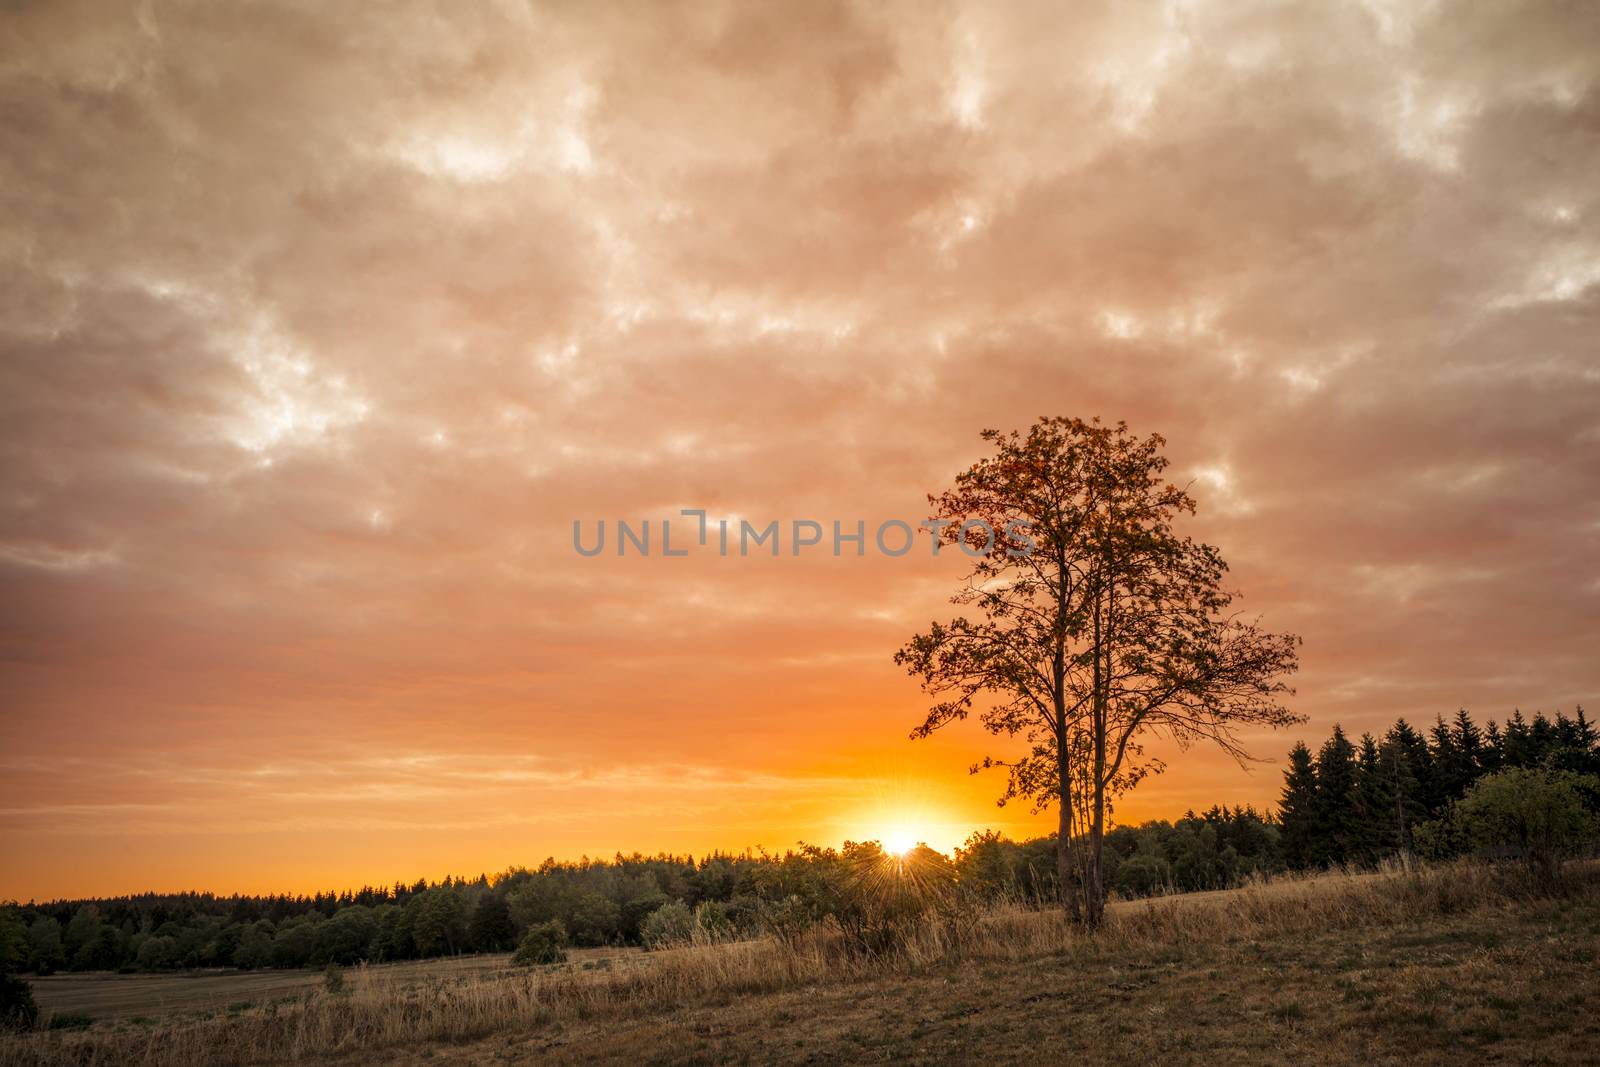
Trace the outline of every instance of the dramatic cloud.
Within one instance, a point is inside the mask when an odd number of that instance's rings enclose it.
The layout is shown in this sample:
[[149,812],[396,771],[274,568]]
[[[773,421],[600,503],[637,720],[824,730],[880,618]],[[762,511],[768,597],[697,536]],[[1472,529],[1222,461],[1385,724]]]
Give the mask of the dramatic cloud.
[[[962,775],[974,756],[1002,745],[971,730],[912,745],[922,699],[888,658],[912,629],[938,614],[960,560],[841,556],[582,559],[572,549],[572,521],[658,520],[688,506],[751,521],[922,518],[924,498],[980,453],[979,429],[1023,427],[1041,414],[1098,415],[1162,434],[1203,507],[1192,529],[1224,548],[1247,607],[1306,640],[1298,703],[1312,736],[1470,708],[1484,718],[1594,699],[1600,672],[1600,14],[1574,4],[1270,4],[484,6],[22,3],[0,11],[0,832],[8,858],[0,896],[196,885],[260,889],[444,875],[590,850],[735,848],[875,834],[907,818],[948,846],[977,824],[1027,832],[1028,813],[988,805],[1001,783]],[[1140,790],[1124,817],[1275,797],[1280,775],[1195,753]],[[1250,746],[1276,758],[1293,738],[1264,735]]]

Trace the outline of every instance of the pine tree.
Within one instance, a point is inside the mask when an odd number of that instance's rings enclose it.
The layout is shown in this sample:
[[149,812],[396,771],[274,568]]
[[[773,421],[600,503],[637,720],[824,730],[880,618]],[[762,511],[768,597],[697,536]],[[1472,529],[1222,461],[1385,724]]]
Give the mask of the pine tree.
[[1382,854],[1397,847],[1387,832],[1393,806],[1392,787],[1386,778],[1378,746],[1370,733],[1364,733],[1357,750],[1356,809],[1357,825],[1351,859],[1363,863],[1372,863]]
[[1433,771],[1427,783],[1427,803],[1430,813],[1436,817],[1442,814],[1450,802],[1463,794],[1465,788],[1462,778],[1462,759],[1453,733],[1440,715],[1436,720],[1436,724],[1429,732]]
[[1358,823],[1356,815],[1356,771],[1355,750],[1339,725],[1335,725],[1332,735],[1319,751],[1316,762],[1315,836],[1312,857],[1314,864],[1321,865],[1342,863],[1349,860],[1358,835]]
[[1541,767],[1546,766],[1551,758],[1556,755],[1558,740],[1555,728],[1542,712],[1537,712],[1529,730],[1529,741],[1531,752],[1531,766]]
[[1413,848],[1412,833],[1414,826],[1428,817],[1426,802],[1428,781],[1432,774],[1431,755],[1425,740],[1401,717],[1386,735],[1384,745],[1393,752],[1387,767],[1395,793],[1396,815],[1395,829],[1399,847],[1409,852]]
[[1514,710],[1506,725],[1504,739],[1504,755],[1501,762],[1503,768],[1520,768],[1534,766],[1536,762],[1533,757],[1529,728],[1519,708]]
[[1588,754],[1581,743],[1576,723],[1558,710],[1554,726],[1555,740],[1553,752],[1547,759],[1547,764],[1554,769],[1582,773],[1586,767]]
[[1433,774],[1432,756],[1425,740],[1403,717],[1397,720],[1388,735],[1403,751],[1407,759],[1411,773],[1418,783],[1419,797],[1425,796],[1428,791],[1428,783]]
[[1484,744],[1482,735],[1465,708],[1460,708],[1451,727],[1459,759],[1459,775],[1463,792],[1484,772]]
[[1313,862],[1317,782],[1311,755],[1304,742],[1297,742],[1289,754],[1289,765],[1285,773],[1285,784],[1279,807],[1280,837],[1285,862],[1291,869],[1304,869]]
[[1580,747],[1585,755],[1584,773],[1600,774],[1600,737],[1586,716],[1584,708],[1580,705],[1576,708],[1575,727]]
[[1490,720],[1487,725],[1481,759],[1481,769],[1484,774],[1493,774],[1502,768],[1504,756],[1504,739],[1499,727],[1494,720]]

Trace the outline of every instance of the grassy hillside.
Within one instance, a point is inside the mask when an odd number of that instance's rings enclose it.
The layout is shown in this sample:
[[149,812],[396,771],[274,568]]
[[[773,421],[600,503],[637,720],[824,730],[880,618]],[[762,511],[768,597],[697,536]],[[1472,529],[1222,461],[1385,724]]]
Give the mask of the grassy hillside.
[[1118,905],[1101,933],[1082,936],[1052,914],[1004,908],[927,923],[892,954],[870,959],[843,953],[837,937],[823,930],[789,947],[763,940],[637,955],[609,966],[589,961],[519,973],[368,969],[348,972],[345,991],[219,1013],[7,1038],[0,1046],[0,1064],[258,1062],[335,1057],[349,1064],[614,1060],[670,1063],[851,1061],[1016,1062],[1105,1054],[1120,1062],[1269,1062],[1288,1057],[1329,1063],[1481,1061],[1579,1063],[1600,1060],[1600,990],[1593,978],[1600,952],[1600,866],[1574,864],[1554,891],[1534,894],[1517,868],[1467,865],[1277,881],[1237,890]]

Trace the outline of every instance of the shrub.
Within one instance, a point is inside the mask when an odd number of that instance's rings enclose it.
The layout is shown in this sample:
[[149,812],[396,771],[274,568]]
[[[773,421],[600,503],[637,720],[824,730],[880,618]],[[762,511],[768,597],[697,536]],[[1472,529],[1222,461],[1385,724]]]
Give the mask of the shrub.
[[762,870],[757,883],[765,898],[762,916],[768,931],[786,945],[798,944],[816,922],[831,918],[843,934],[845,947],[852,953],[873,956],[892,950],[917,921],[932,911],[951,905],[955,894],[955,870],[945,857],[922,845],[900,857],[885,852],[876,842],[846,842],[840,851],[810,847]]
[[513,962],[524,966],[558,964],[566,961],[566,931],[557,919],[531,925],[520,943],[513,957]]
[[1584,790],[1594,788],[1593,777],[1566,771],[1535,769],[1511,769],[1479,779],[1456,806],[1455,816],[1467,841],[1475,848],[1513,852],[1546,878],[1553,877],[1562,858],[1595,832],[1595,819],[1584,807]]
[[1449,801],[1441,817],[1418,824],[1413,830],[1414,847],[1418,855],[1428,860],[1442,861],[1465,855],[1473,849],[1465,830],[1465,825],[1458,813],[1458,801]]
[[1163,858],[1142,853],[1137,853],[1119,865],[1112,881],[1113,888],[1125,895],[1139,897],[1147,896],[1157,893],[1172,882],[1172,870]]
[[720,901],[706,900],[697,905],[694,912],[694,919],[697,930],[706,940],[715,942],[727,939],[732,936],[735,926],[734,916],[729,906]]
[[647,915],[640,924],[640,935],[647,949],[656,949],[691,942],[696,926],[695,916],[682,901],[671,901],[658,907]]
[[9,975],[0,975],[0,1028],[24,1030],[33,1028],[37,1024],[38,1010],[33,997],[31,985],[22,979]]

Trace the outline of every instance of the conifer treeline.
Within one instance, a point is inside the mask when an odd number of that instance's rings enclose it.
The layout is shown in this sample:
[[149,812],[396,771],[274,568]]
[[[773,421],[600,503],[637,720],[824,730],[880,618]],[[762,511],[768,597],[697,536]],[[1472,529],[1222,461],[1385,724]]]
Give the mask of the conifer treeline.
[[1594,727],[1580,706],[1572,719],[1560,713],[1553,721],[1540,713],[1530,722],[1517,710],[1502,727],[1492,719],[1481,729],[1464,708],[1448,721],[1441,716],[1425,735],[1400,718],[1380,739],[1368,733],[1353,743],[1338,725],[1315,755],[1301,742],[1290,751],[1279,815],[1282,859],[1289,868],[1304,869],[1344,863],[1365,864],[1403,850],[1429,852],[1429,824],[1446,818],[1450,809],[1480,777],[1513,768],[1541,768],[1600,775],[1600,747]]

